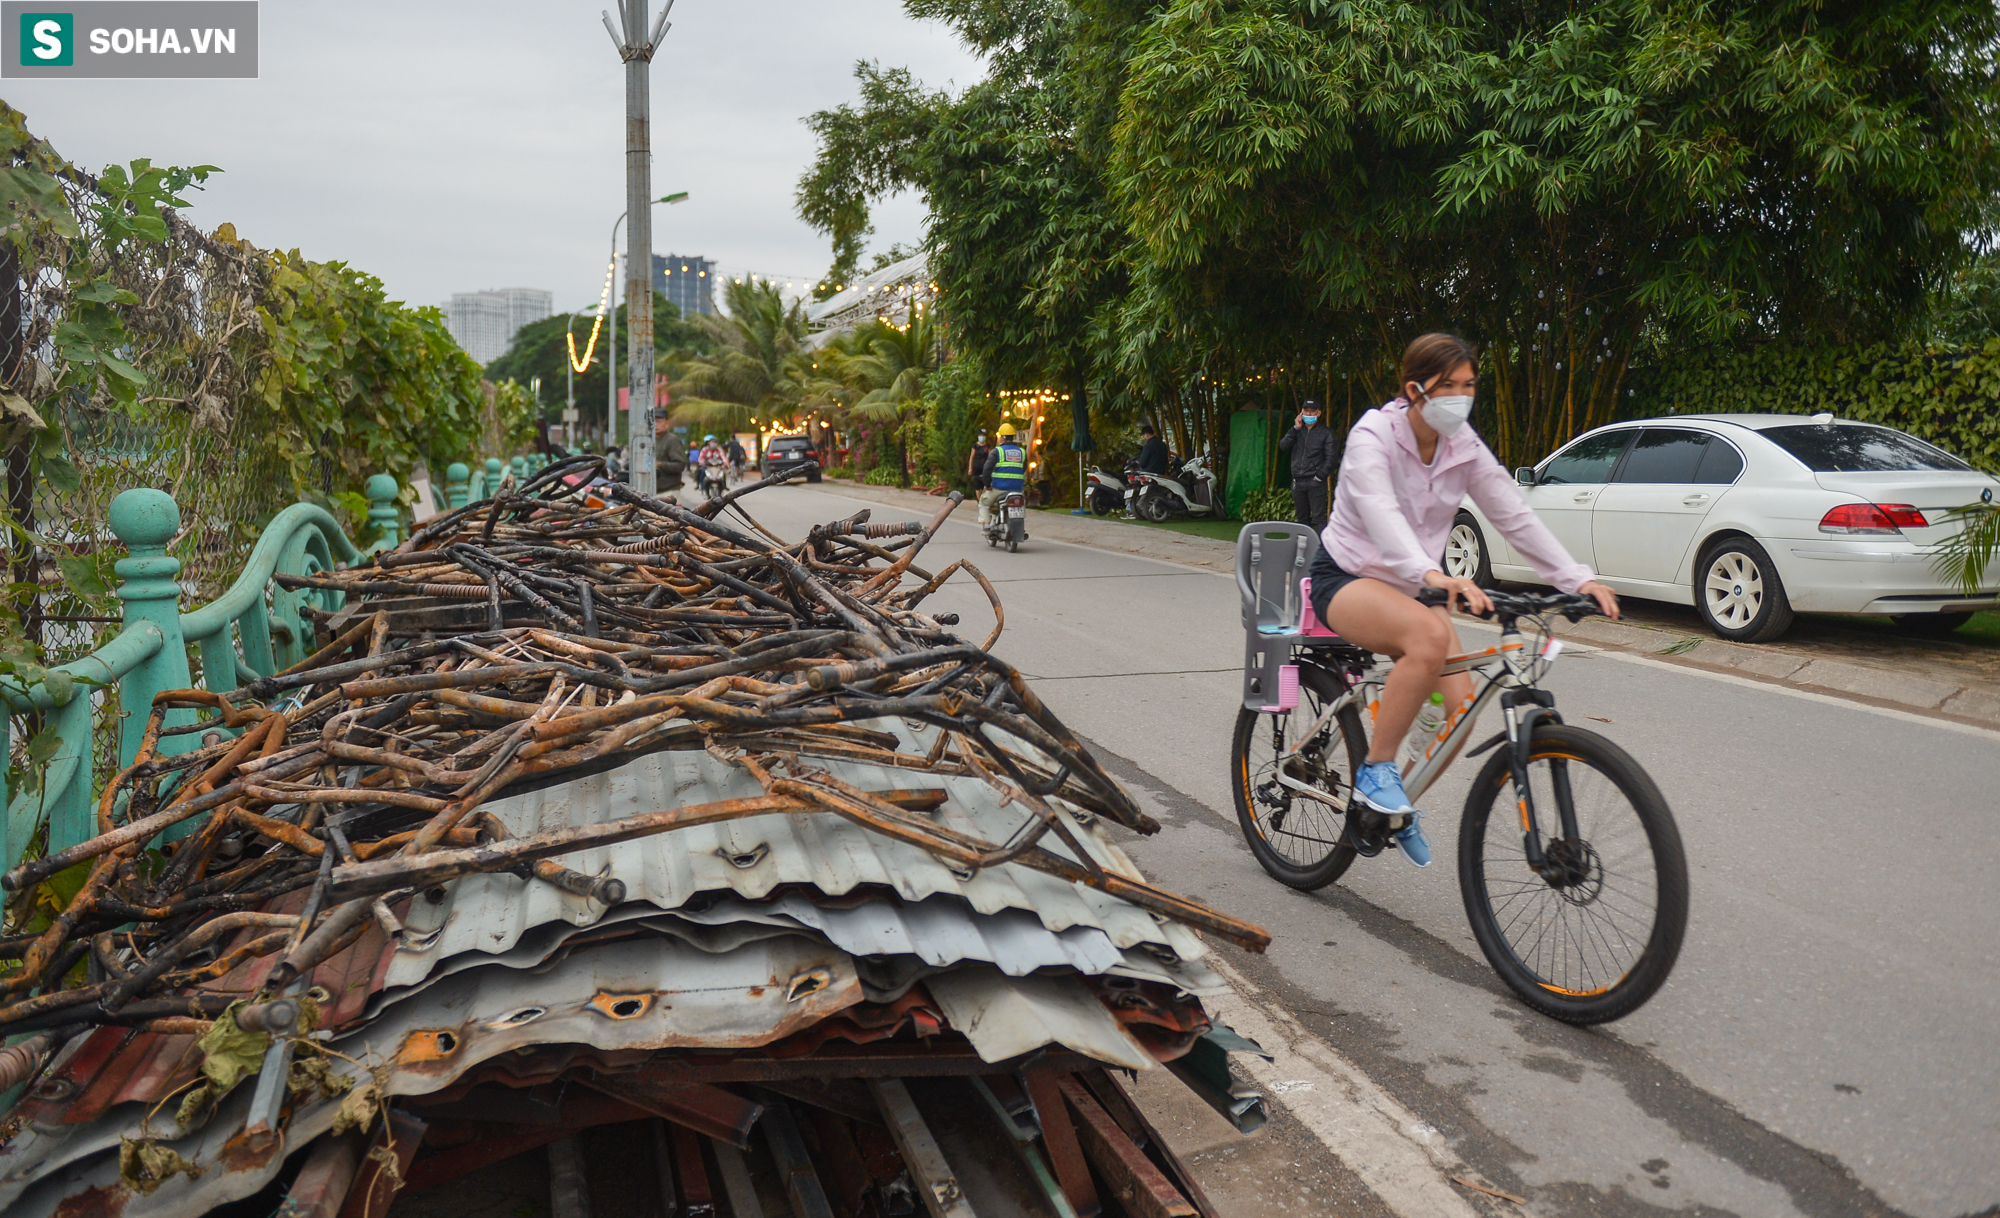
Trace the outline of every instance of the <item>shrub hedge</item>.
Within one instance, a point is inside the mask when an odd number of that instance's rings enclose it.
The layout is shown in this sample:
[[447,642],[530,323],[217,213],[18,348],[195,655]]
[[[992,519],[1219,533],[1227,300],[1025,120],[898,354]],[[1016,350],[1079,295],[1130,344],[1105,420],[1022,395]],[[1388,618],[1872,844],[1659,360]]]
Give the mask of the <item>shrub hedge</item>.
[[1795,347],[1772,344],[1742,350],[1700,351],[1677,363],[1634,370],[1628,407],[1632,418],[1671,414],[1742,412],[1796,414],[1833,413],[1836,417],[1885,424],[1921,437],[1988,471],[2000,471],[2000,336],[1979,347],[1951,350],[1913,344],[1848,347]]

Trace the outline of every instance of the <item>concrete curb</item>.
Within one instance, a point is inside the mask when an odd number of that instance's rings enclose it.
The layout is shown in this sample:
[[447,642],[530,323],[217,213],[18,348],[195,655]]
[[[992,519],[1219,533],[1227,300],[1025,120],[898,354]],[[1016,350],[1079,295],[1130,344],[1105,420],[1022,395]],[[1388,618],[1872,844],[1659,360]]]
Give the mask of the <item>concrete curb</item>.
[[[1560,634],[1597,645],[1642,654],[1664,662],[1743,675],[1852,699],[1922,711],[1984,726],[2000,726],[2000,687],[1986,684],[1957,684],[1877,666],[1746,645],[1655,627],[1593,618],[1574,625],[1563,624]],[[1029,535],[1232,574],[1235,550],[1232,543],[1109,518],[1078,517],[1051,511],[1035,511],[1029,515]],[[857,495],[931,515],[941,500],[918,492],[828,479],[829,483]]]

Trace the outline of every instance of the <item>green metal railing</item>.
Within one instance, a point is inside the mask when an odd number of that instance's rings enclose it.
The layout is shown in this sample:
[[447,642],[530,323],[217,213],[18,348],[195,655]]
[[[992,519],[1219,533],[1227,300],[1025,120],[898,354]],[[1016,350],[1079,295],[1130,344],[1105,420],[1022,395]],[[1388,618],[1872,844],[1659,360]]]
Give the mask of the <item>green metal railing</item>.
[[[180,509],[170,494],[149,488],[124,491],[112,502],[108,524],[129,555],[115,563],[124,624],[119,634],[86,656],[51,670],[60,675],[26,688],[11,676],[0,679],[0,760],[10,755],[11,714],[41,714],[60,740],[31,792],[10,793],[0,764],[0,870],[16,865],[46,821],[50,853],[81,843],[97,833],[92,763],[97,715],[116,698],[118,766],[134,762],[155,694],[192,685],[189,648],[199,655],[203,687],[220,694],[293,665],[310,655],[314,634],[305,609],[331,613],[341,607],[341,593],[317,589],[288,590],[273,583],[277,575],[311,576],[396,546],[403,526],[395,478],[376,474],[365,487],[378,539],[365,549],[357,546],[328,512],[312,504],[296,503],[271,520],[230,589],[210,604],[181,612],[180,561],[165,554],[165,545],[180,531]],[[458,462],[447,468],[444,498],[447,509],[490,498],[499,487],[507,467],[494,457],[477,474]],[[158,752],[168,756],[201,746],[196,735],[164,736]],[[195,711],[175,708],[164,717],[167,728],[195,723]],[[194,818],[167,832],[170,839],[195,831],[201,818]],[[529,476],[529,462],[515,457],[515,482]]]

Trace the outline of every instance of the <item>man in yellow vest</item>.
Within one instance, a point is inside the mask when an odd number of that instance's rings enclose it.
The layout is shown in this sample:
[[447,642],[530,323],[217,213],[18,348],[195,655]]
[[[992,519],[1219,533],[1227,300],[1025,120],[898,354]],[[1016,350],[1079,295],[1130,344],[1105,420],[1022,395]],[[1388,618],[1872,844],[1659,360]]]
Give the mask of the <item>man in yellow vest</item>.
[[1026,459],[1025,449],[1015,441],[1016,432],[1011,423],[1003,422],[997,430],[998,444],[988,456],[984,469],[989,485],[980,495],[978,521],[982,528],[990,522],[996,509],[1005,495],[1022,489],[1025,485]]

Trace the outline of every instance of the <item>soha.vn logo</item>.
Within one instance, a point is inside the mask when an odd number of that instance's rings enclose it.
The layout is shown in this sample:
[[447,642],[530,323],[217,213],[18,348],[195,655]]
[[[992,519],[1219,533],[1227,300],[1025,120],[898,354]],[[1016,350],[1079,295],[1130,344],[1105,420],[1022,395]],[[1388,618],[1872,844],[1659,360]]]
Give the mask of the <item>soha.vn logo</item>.
[[46,67],[72,66],[74,62],[74,18],[71,13],[25,12],[20,15],[20,63],[25,66]]

